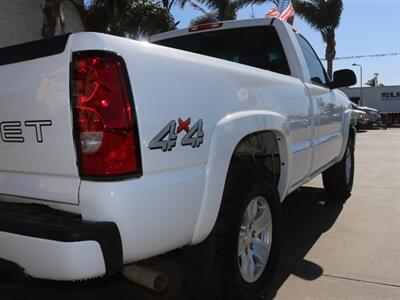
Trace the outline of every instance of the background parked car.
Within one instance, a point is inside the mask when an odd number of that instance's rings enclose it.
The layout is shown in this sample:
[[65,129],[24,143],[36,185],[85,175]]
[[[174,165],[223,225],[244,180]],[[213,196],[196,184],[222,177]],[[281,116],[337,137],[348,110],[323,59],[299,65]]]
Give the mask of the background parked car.
[[359,106],[353,103],[352,104],[353,112],[356,116],[357,120],[356,128],[358,131],[364,129],[368,128],[368,123],[369,125],[370,120],[367,113],[365,111],[361,110]]
[[382,126],[383,126],[381,117],[378,110],[370,107],[360,107],[359,105],[358,110],[363,110],[366,114],[367,112],[368,118],[369,120],[367,124],[367,128],[378,128]]

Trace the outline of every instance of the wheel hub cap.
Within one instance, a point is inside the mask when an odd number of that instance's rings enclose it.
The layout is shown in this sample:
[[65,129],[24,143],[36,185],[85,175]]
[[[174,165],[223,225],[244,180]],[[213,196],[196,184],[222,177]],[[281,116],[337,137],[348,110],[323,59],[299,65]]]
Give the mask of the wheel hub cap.
[[258,196],[251,200],[246,208],[242,217],[238,246],[238,260],[240,272],[244,280],[250,283],[257,281],[261,276],[267,264],[270,252],[272,239],[272,218],[270,209],[267,200],[260,196]]

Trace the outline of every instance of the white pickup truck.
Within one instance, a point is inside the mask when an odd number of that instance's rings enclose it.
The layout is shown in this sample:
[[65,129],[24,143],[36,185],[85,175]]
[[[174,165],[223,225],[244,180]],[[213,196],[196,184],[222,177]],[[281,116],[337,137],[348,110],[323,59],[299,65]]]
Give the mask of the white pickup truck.
[[347,97],[336,88],[355,84],[355,74],[349,70],[336,71],[331,82],[309,42],[289,25],[277,19],[263,19],[214,23],[154,36],[149,43],[97,33],[78,33],[0,49],[0,258],[16,263],[34,278],[67,281],[82,280],[116,274],[126,265],[187,246],[204,245],[195,255],[199,274],[203,274],[214,299],[257,299],[269,285],[278,261],[281,235],[280,204],[286,196],[322,172],[325,189],[332,199],[342,199],[350,195],[353,181],[355,133],[351,105]]

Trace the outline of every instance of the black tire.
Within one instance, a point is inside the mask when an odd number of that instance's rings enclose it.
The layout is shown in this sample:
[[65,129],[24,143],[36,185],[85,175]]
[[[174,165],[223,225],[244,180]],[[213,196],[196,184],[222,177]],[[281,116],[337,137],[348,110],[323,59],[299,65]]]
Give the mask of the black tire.
[[[189,272],[185,276],[189,283],[187,288],[193,299],[234,300],[258,300],[268,292],[278,265],[281,245],[281,216],[279,195],[275,187],[269,183],[269,177],[261,171],[254,171],[254,165],[252,169],[242,170],[235,176],[231,169],[225,188],[221,207],[216,224],[208,238],[198,246],[188,248],[185,255],[185,266]],[[239,269],[238,246],[239,234],[244,210],[255,196],[263,196],[267,201],[272,215],[272,243],[266,266],[259,279],[253,283],[249,283],[244,280]]]
[[[322,174],[323,178],[323,183],[325,191],[330,198],[338,200],[343,201],[350,197],[353,186],[354,176],[355,159],[354,152],[354,141],[351,139],[349,139],[344,156],[341,161],[332,166]],[[351,161],[351,167],[350,171],[349,178],[347,178],[346,173],[346,165],[347,155],[350,155]]]

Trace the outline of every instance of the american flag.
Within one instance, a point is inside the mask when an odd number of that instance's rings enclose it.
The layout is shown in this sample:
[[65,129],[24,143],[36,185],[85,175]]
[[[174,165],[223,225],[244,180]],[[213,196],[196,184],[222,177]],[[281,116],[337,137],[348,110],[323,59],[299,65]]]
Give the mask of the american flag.
[[295,13],[291,0],[279,0],[277,8],[274,8],[269,11],[266,15],[272,17],[277,17],[282,20],[289,22],[292,25]]
[[205,14],[211,14],[205,10],[195,2],[191,0],[187,0],[186,2],[195,9],[200,11]]

